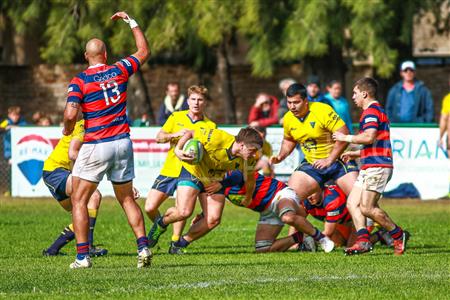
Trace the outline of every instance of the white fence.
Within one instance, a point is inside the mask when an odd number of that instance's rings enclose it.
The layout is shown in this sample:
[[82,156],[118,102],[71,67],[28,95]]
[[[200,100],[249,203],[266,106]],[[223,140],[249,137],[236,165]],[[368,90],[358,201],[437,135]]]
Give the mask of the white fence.
[[[449,183],[449,163],[444,149],[438,147],[437,141],[439,133],[437,128],[395,128],[390,129],[394,160],[394,175],[386,190],[396,188],[400,183],[411,182],[417,187],[421,194],[423,199],[430,199],[442,197],[448,193]],[[12,196],[34,197],[51,196],[42,179],[42,167],[44,162],[61,136],[62,129],[54,127],[17,127],[12,129]],[[136,177],[134,184],[140,191],[143,196],[147,194],[159,172],[165,160],[168,144],[156,144],[155,137],[159,129],[155,127],[145,128],[132,127],[131,134],[133,145]],[[275,172],[277,176],[286,177],[297,167],[300,157],[298,151],[294,151],[292,155],[281,164],[276,166]],[[268,128],[267,138],[274,150],[277,154],[283,137],[283,128]],[[105,180],[98,186],[103,195],[114,195],[110,183]],[[233,134],[237,133],[240,127],[224,127],[223,129]]]

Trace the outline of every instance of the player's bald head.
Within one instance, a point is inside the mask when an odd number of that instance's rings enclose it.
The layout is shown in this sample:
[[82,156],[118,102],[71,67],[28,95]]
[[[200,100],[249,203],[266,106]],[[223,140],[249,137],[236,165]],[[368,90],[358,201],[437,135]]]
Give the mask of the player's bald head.
[[104,42],[101,40],[96,38],[92,38],[94,39],[89,40],[86,45],[85,52],[86,58],[94,58],[100,56],[105,56],[106,51],[106,47]]

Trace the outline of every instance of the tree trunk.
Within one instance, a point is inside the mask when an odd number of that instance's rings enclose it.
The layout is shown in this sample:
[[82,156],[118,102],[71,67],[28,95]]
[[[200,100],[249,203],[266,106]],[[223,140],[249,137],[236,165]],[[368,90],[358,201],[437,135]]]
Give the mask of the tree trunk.
[[217,52],[218,66],[217,66],[220,83],[220,91],[222,94],[225,101],[225,113],[226,111],[225,119],[226,123],[231,124],[236,124],[236,115],[235,98],[233,93],[233,89],[231,75],[231,67],[228,59],[227,50],[227,43],[225,38],[221,45],[218,47]]
[[147,108],[146,111],[148,114],[150,119],[150,123],[152,124],[156,124],[156,121],[152,105],[151,99],[147,85],[145,81],[145,79],[141,70],[138,70],[136,74],[139,88],[142,91],[143,95],[144,101],[147,105],[146,104]]

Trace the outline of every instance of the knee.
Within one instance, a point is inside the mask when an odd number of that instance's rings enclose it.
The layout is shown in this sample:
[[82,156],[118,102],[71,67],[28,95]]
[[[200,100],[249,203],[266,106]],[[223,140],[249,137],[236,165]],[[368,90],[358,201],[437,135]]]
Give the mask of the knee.
[[186,219],[188,218],[192,215],[192,211],[188,209],[183,209],[179,210],[180,217],[184,218],[182,219]]
[[367,217],[371,217],[373,212],[372,207],[370,207],[365,205],[361,205],[360,207],[361,211],[362,214]]
[[151,213],[156,211],[157,209],[158,211],[158,206],[154,202],[149,199],[147,199],[145,203],[144,209],[146,213]]
[[258,253],[270,252],[271,246],[272,248],[273,241],[271,240],[260,240],[255,242],[255,251]]
[[221,220],[221,218],[219,217],[208,217],[207,220],[207,225],[209,229],[212,229],[216,227],[220,224]]
[[281,217],[281,221],[286,224],[291,225],[295,223],[295,220],[297,216],[292,212],[285,212]]

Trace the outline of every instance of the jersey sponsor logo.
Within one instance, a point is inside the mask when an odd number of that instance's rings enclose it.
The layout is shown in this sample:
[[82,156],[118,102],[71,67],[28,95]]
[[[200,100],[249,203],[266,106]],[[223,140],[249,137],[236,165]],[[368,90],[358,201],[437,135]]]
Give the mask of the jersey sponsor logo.
[[73,91],[73,87],[69,87],[67,92],[69,93]]
[[370,117],[366,118],[364,122],[367,123],[373,122],[377,122],[377,119],[374,117]]
[[315,123],[317,122],[310,122],[311,127],[314,128],[315,127]]
[[338,211],[340,210],[337,210],[333,211],[327,212],[327,216],[338,216],[340,212]]
[[313,150],[317,150],[317,141],[314,139],[310,138],[308,139],[303,143],[303,147],[309,152],[311,152]]
[[116,72],[112,72],[107,74],[102,74],[94,75],[93,77],[94,81],[100,82],[101,81],[106,81],[115,77],[118,75]]

